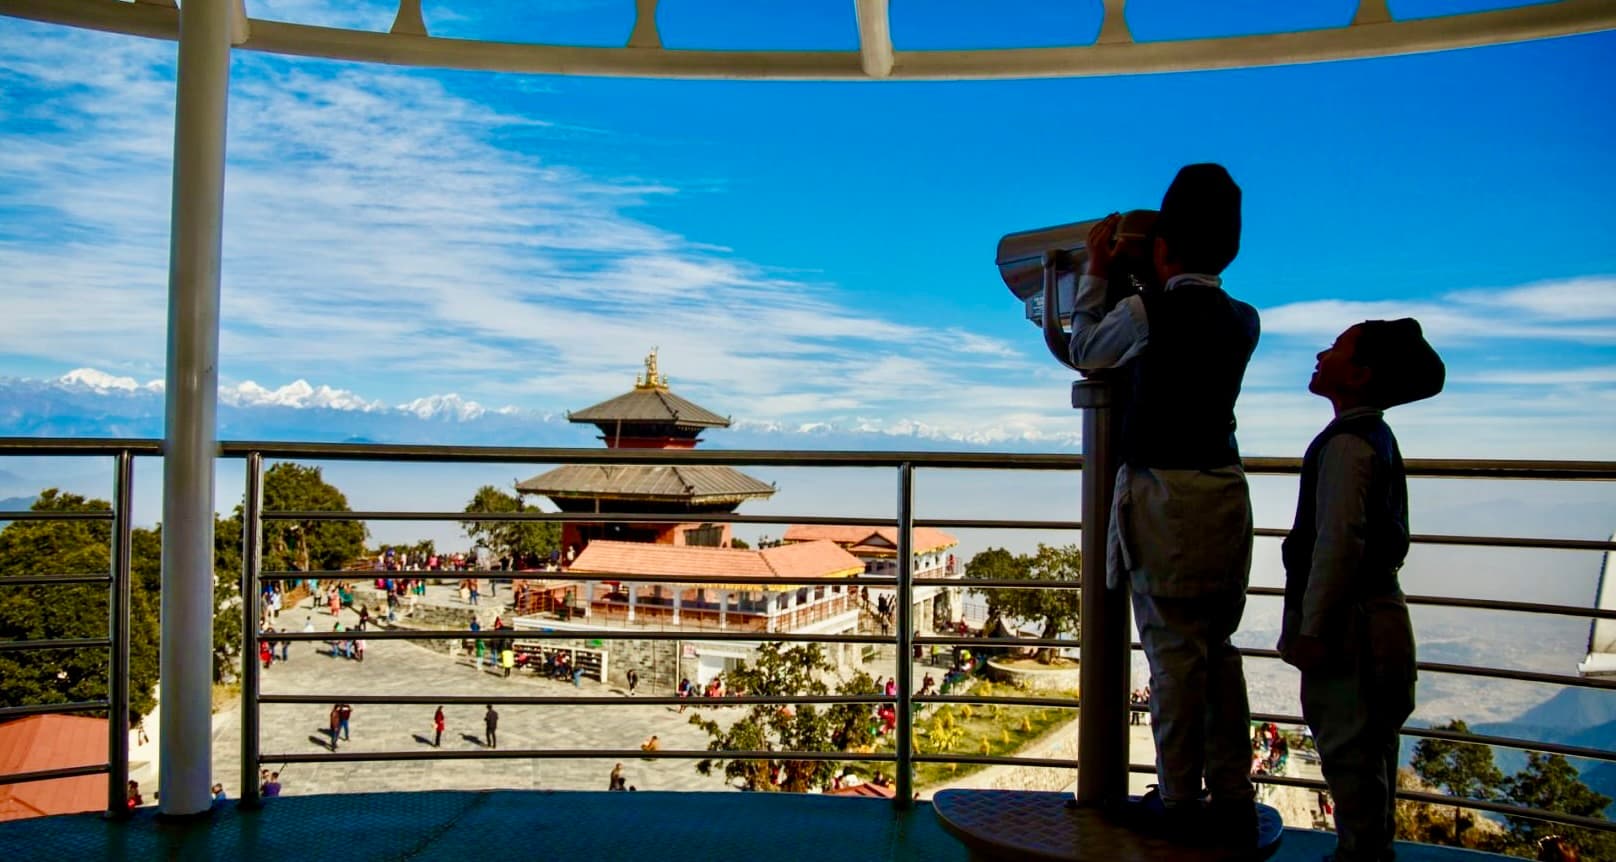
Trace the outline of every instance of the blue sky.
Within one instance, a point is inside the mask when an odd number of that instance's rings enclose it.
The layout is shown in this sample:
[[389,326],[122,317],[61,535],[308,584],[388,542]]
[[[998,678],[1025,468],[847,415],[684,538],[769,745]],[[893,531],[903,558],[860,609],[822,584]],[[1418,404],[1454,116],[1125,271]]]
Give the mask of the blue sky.
[[[1415,313],[1450,362],[1452,386],[1441,399],[1401,411],[1410,454],[1616,456],[1616,222],[1608,203],[1616,178],[1609,152],[1616,121],[1607,104],[1616,37],[1606,34],[1440,54],[1283,68],[1105,79],[889,84],[686,82],[521,76],[397,69],[240,53],[233,64],[221,371],[227,394],[306,404],[378,408],[446,395],[551,415],[621,392],[653,344],[678,391],[724,414],[782,429],[861,429],[1015,448],[1072,444],[1076,422],[1064,405],[1067,374],[1050,361],[991,266],[1000,234],[1155,203],[1178,165],[1222,160],[1246,190],[1246,238],[1227,285],[1263,311],[1265,332],[1239,409],[1248,453],[1294,454],[1328,415],[1303,389],[1315,351],[1357,318]],[[11,335],[0,344],[0,376],[50,380],[82,367],[142,383],[163,378],[173,44],[1,20],[0,44],[0,264],[10,275]],[[671,47],[848,48],[855,44],[850,4],[793,4],[791,11],[694,0],[664,4],[661,32]],[[1078,42],[1093,37],[1099,6],[1017,2],[996,20],[980,4],[895,2],[893,28],[899,48]],[[480,7],[475,17],[426,5],[434,33],[612,45],[631,26],[631,3],[574,2]],[[1340,23],[1355,4],[1219,3],[1227,18],[1213,21],[1197,3],[1136,3],[1129,22],[1140,39]],[[378,28],[392,20],[389,6],[282,1],[250,4],[258,16]],[[1400,16],[1502,4],[1393,3]],[[317,395],[283,388],[303,379]]]

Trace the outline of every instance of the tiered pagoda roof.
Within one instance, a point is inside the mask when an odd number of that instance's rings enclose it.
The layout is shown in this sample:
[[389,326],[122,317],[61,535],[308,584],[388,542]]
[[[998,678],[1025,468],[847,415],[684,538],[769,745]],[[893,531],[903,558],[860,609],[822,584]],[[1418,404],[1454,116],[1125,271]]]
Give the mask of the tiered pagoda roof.
[[713,465],[566,465],[516,484],[516,489],[523,493],[541,494],[557,501],[568,499],[600,499],[678,502],[701,506],[736,504],[748,499],[769,497],[776,491],[775,487],[727,466]]
[[[601,502],[617,504],[617,510],[698,514],[702,512],[729,511],[748,499],[766,498],[775,494],[775,486],[723,465],[566,465],[522,481],[515,486],[519,493],[545,495],[564,511],[601,511]],[[596,424],[609,448],[693,448],[704,429],[729,427],[730,420],[671,392],[666,376],[659,374],[655,349],[645,358],[645,373],[636,377],[633,390],[584,409],[567,414],[571,422]],[[631,501],[632,508],[619,505]]]

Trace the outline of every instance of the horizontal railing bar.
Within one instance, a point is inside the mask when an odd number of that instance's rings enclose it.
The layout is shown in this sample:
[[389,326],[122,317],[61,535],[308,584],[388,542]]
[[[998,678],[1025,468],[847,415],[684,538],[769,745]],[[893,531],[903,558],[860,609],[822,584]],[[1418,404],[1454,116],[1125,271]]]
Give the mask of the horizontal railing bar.
[[[1411,478],[1525,479],[1530,480],[1616,480],[1616,461],[1564,461],[1489,459],[1404,459],[1405,473]],[[1241,460],[1247,474],[1295,475],[1300,473],[1301,458],[1249,457]]]
[[590,464],[706,464],[748,466],[847,467],[894,468],[907,463],[919,467],[975,469],[1074,470],[1082,468],[1082,456],[1058,454],[911,451],[655,449],[481,446],[230,441],[219,444],[220,455],[241,458],[254,451],[276,460],[329,460],[495,462]]
[[[383,510],[344,511],[328,510],[284,510],[263,512],[264,521],[417,521],[460,522],[473,520],[483,522],[632,523],[667,523],[673,516],[667,513],[506,512],[500,513],[469,513],[462,511],[405,511]],[[703,523],[896,527],[897,521],[891,518],[783,515],[749,515],[733,513],[703,513],[699,519]],[[990,519],[916,519],[916,526],[948,527],[970,529],[1081,530],[1081,522]]]
[[1082,527],[1081,521],[1034,521],[1022,519],[997,519],[922,518],[916,517],[914,521],[915,526],[920,527],[967,529],[1035,529],[1065,531],[1080,531]]
[[110,706],[107,700],[42,704],[34,704],[18,706],[0,707],[0,720],[5,720],[34,715],[61,713],[72,713],[105,710]]
[[257,638],[264,641],[315,642],[358,639],[371,640],[435,640],[439,639],[522,640],[675,640],[706,641],[889,644],[895,643],[893,636],[808,634],[775,632],[693,631],[686,629],[672,631],[662,630],[631,631],[621,629],[537,630],[507,628],[496,630],[394,630],[290,632],[261,633]]
[[[597,523],[666,523],[688,516],[666,513],[570,513],[566,512],[468,513],[461,511],[409,511],[377,510],[355,511],[305,510],[264,511],[262,517],[267,522],[290,521],[446,521]],[[699,519],[703,523],[759,524],[767,525],[788,524],[843,526],[896,527],[896,521],[890,518],[860,517],[746,515],[731,513],[702,514]]]
[[163,440],[155,438],[143,438],[125,439],[120,438],[20,437],[0,437],[0,457],[27,456],[91,456],[96,455],[115,456],[126,451],[136,455],[162,455]]
[[8,576],[0,577],[0,587],[15,586],[73,584],[105,584],[111,582],[111,575],[104,573],[98,574],[57,574]]
[[1080,590],[1081,584],[1078,580],[1063,581],[1028,580],[1024,579],[998,579],[982,578],[978,579],[929,577],[913,579],[914,586],[954,586],[974,588],[1045,589],[1060,591]]
[[0,641],[0,652],[63,649],[86,649],[107,647],[111,645],[110,638],[103,637],[99,638],[63,639],[29,640]]
[[[942,467],[1035,470],[1081,470],[1081,455],[1018,453],[731,450],[647,450],[544,447],[435,446],[406,444],[222,441],[217,450],[222,457],[240,458],[254,451],[273,459],[632,464],[668,463],[848,467],[896,467],[907,462],[917,467]],[[1562,480],[1616,480],[1616,461],[1495,459],[1408,459],[1403,463],[1409,477]],[[0,437],[0,456],[113,455],[126,451],[139,455],[161,455],[163,443],[158,439]],[[1250,457],[1243,459],[1244,470],[1252,475],[1300,474],[1300,457]]]
[[[1616,542],[1605,540],[1516,537],[1499,537],[1435,534],[1415,534],[1408,537],[1412,544],[1433,544],[1453,546],[1493,547],[1561,550],[1616,551]],[[1290,530],[1282,528],[1255,528],[1255,536],[1284,538],[1289,535]]]
[[913,638],[914,645],[962,646],[979,647],[1001,647],[1023,648],[1027,647],[1078,648],[1080,640],[1032,638],[981,638],[965,636],[922,636]]
[[[818,576],[785,577],[763,576],[741,576],[658,575],[604,572],[580,572],[569,570],[550,572],[534,570],[516,571],[389,571],[362,570],[358,571],[324,572],[279,571],[259,573],[259,581],[277,581],[311,579],[328,580],[375,580],[377,576],[394,579],[425,580],[461,580],[471,578],[502,583],[520,580],[556,580],[583,583],[591,581],[615,581],[639,583],[705,586],[741,585],[784,585],[827,586],[862,585],[886,587],[895,587],[896,579],[889,575],[865,575],[838,577]],[[959,583],[958,579],[946,579],[949,584]]]
[[[1446,740],[1522,750],[1543,752],[1596,760],[1616,761],[1616,750],[1610,750],[1568,745],[1524,738],[1486,735],[1404,725],[1398,732],[1403,736]],[[1251,713],[1250,720],[1258,722],[1270,722],[1281,725],[1307,726],[1303,716],[1278,713]],[[1148,707],[1133,707],[1134,711],[1148,711]]]
[[257,701],[262,704],[328,705],[340,702],[356,705],[472,705],[495,704],[514,706],[558,706],[563,705],[622,706],[687,706],[692,709],[758,705],[818,705],[895,703],[898,698],[881,695],[823,695],[722,697],[718,698],[682,698],[671,696],[624,697],[620,696],[434,695],[355,695],[322,693],[318,694],[262,694]]
[[[484,513],[412,511],[321,511],[265,511],[264,521],[389,521],[458,522],[472,520],[493,522],[666,523],[672,516],[666,513],[566,513],[560,512]],[[1495,537],[1437,534],[1416,534],[1409,537],[1412,544],[1562,550],[1616,551],[1616,542],[1605,540],[1520,537]],[[782,524],[891,527],[897,523],[892,519],[824,516],[722,514],[703,515],[702,522],[771,525]],[[916,525],[973,529],[1081,530],[1081,522],[1057,521],[956,519],[916,519]],[[1255,536],[1284,538],[1290,534],[1288,528],[1263,528],[1254,529]]]
[[1418,728],[1404,727],[1399,732],[1405,736],[1453,741],[1539,752],[1604,761],[1616,761],[1616,751],[1532,740],[1521,738],[1463,733],[1435,728]]
[[[1569,675],[1476,666],[1429,662],[1417,662],[1416,668],[1420,671],[1501,679],[1525,682],[1536,682],[1588,688],[1616,690],[1616,679],[1601,679]],[[1245,657],[1279,659],[1281,655],[1274,649],[1240,648],[1239,652]],[[1132,646],[1136,651],[1142,649],[1136,641]]]
[[990,696],[914,695],[911,700],[917,704],[999,705],[1012,706],[1061,708],[1077,708],[1081,705],[1077,698],[1049,698],[1029,697],[1025,698]]
[[110,763],[97,764],[0,775],[0,786],[31,782],[104,774],[110,772]]
[[[1457,807],[1581,827],[1597,831],[1616,831],[1616,821],[1569,814],[1541,809],[1521,807],[1499,802],[1418,791],[1397,790],[1395,798],[1447,807]],[[1254,776],[1250,779],[1255,783],[1318,790],[1329,790],[1328,785],[1323,780],[1280,776]],[[1156,774],[1156,767],[1151,764],[1129,764],[1129,772],[1143,774]]]
[[112,521],[115,514],[110,510],[74,511],[40,510],[19,510],[15,511],[0,511],[0,521]]
[[1005,765],[1039,767],[1076,770],[1078,766],[1075,759],[1023,758],[1008,756],[953,754],[921,754],[917,752],[913,757],[914,762],[975,764],[984,765]]
[[503,749],[435,750],[429,751],[373,752],[287,753],[260,754],[259,764],[291,763],[420,761],[443,760],[515,759],[574,760],[616,759],[719,760],[775,760],[873,762],[893,762],[896,756],[891,754],[844,752],[777,751],[644,750],[638,749]]
[[[1616,609],[1602,609],[1577,606],[1444,596],[1410,595],[1405,597],[1407,604],[1417,606],[1455,607],[1470,609],[1561,615],[1577,617],[1603,619],[1616,619]],[[1250,587],[1247,591],[1248,595],[1274,597],[1283,597],[1285,589],[1277,587]]]
[[1454,806],[1504,815],[1574,826],[1602,832],[1616,832],[1616,821],[1534,808],[1522,807],[1494,801],[1449,796],[1435,793],[1399,790],[1395,796],[1400,799],[1450,807]]

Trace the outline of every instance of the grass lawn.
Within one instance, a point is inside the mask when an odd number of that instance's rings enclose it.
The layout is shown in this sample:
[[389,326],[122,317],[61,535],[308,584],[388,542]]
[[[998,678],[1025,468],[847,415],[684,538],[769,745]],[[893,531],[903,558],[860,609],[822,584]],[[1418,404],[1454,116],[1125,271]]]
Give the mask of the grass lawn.
[[[930,706],[915,721],[916,754],[934,755],[939,753],[1004,756],[1012,755],[1077,717],[1077,708],[1031,707],[992,705],[950,705]],[[917,790],[944,783],[986,768],[979,763],[915,763],[915,786]],[[969,693],[978,696],[1014,696],[1023,692],[1010,686],[984,681],[976,684]],[[894,743],[889,739],[881,745],[882,750],[893,751]]]

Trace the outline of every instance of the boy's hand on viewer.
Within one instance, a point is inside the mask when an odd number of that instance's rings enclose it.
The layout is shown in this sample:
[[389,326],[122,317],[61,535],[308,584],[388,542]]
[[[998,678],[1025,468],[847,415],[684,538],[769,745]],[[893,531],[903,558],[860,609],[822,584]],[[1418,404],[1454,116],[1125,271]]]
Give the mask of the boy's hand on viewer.
[[1316,670],[1328,664],[1330,659],[1330,650],[1321,638],[1303,635],[1296,635],[1288,640],[1281,652],[1282,660],[1304,672]]
[[1085,268],[1085,274],[1104,278],[1109,271],[1114,251],[1115,232],[1120,222],[1120,214],[1112,213],[1092,227],[1087,238],[1085,247],[1088,255]]

